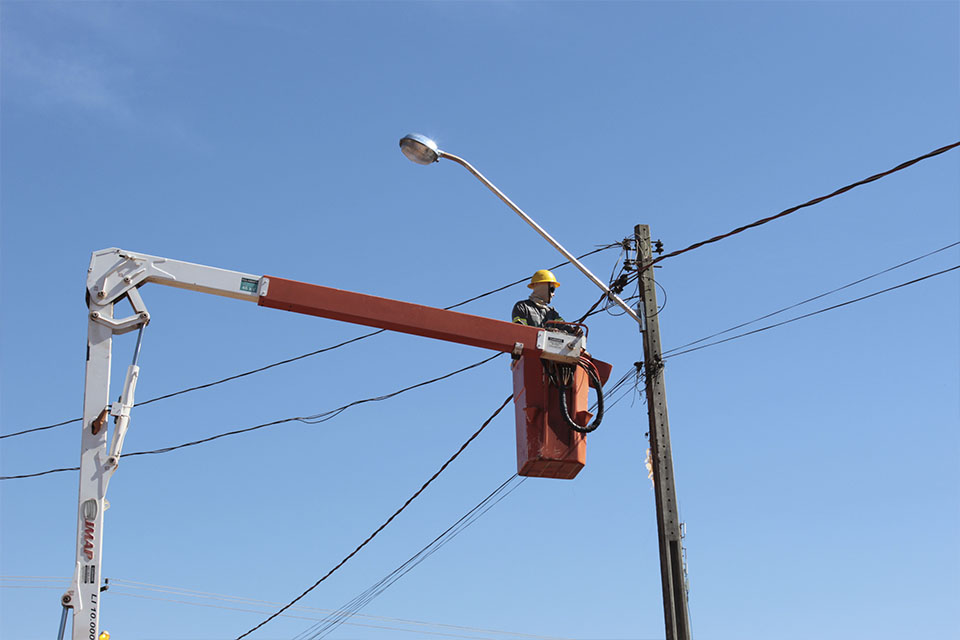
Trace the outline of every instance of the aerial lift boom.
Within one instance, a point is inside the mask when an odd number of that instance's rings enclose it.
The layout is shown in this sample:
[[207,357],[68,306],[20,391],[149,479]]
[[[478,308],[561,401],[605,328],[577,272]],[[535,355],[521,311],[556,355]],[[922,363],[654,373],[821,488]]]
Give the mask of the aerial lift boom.
[[[252,302],[258,305],[458,343],[512,354],[518,439],[518,467],[521,475],[573,478],[585,463],[585,437],[592,414],[587,409],[587,385],[600,388],[610,375],[611,366],[588,355],[584,333],[543,329],[269,276],[259,276],[110,248],[93,253],[87,275],[88,328],[77,527],[76,565],[71,585],[61,598],[62,606],[73,610],[72,640],[97,640],[99,635],[104,511],[109,505],[105,498],[108,484],[119,465],[139,374],[138,360],[143,329],[152,319],[138,291],[142,285],[154,283]],[[109,394],[113,336],[139,330],[133,363],[128,367],[121,399],[111,404]],[[547,383],[557,379],[557,365],[566,366],[568,383],[558,388]],[[126,297],[134,314],[118,318],[116,305]],[[108,447],[108,417],[113,416],[116,424]],[[63,636],[65,616],[60,624]]]

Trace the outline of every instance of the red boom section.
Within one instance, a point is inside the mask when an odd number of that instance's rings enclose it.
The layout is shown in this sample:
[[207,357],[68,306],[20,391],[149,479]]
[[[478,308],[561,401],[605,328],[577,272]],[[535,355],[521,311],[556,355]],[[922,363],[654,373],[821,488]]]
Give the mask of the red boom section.
[[[523,343],[523,355],[540,356],[535,340],[540,329],[514,323],[326,287],[267,275],[269,282],[267,293],[259,298],[259,305],[289,311],[478,347],[504,352],[512,352],[516,343]],[[601,385],[606,382],[612,370],[611,364],[591,358],[600,375]]]
[[[584,427],[591,418],[588,408],[588,379],[582,368],[574,366],[572,390],[561,390],[550,384],[536,344],[540,329],[523,325],[269,276],[267,292],[259,298],[258,305],[504,352],[513,352],[517,342],[523,345],[520,357],[514,365],[514,401],[516,405],[518,467],[519,475],[572,479],[585,465],[586,437],[571,429],[562,417],[558,394],[567,392],[571,419]],[[601,384],[605,383],[611,372],[611,365],[598,360],[592,360],[598,371]]]
[[275,277],[268,276],[269,282],[267,293],[259,298],[259,305],[289,311],[473,346],[504,352],[512,352],[516,343],[522,343],[524,354],[539,355],[536,345],[539,329],[528,326],[373,296]]

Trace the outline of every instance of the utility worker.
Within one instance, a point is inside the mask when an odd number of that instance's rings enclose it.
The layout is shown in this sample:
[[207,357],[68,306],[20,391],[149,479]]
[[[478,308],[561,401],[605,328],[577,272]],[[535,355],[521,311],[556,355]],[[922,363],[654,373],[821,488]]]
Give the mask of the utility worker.
[[534,272],[528,287],[533,290],[529,298],[519,301],[514,305],[512,313],[512,322],[545,329],[549,321],[564,322],[563,318],[550,304],[556,288],[560,284],[549,270],[544,270]]

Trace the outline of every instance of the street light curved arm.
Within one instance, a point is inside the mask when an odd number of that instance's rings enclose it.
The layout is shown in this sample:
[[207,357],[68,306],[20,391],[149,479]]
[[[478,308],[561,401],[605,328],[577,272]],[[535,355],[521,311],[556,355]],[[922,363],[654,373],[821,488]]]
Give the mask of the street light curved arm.
[[522,210],[499,189],[467,161],[455,155],[440,150],[434,141],[420,134],[409,134],[400,140],[400,147],[406,157],[417,164],[432,164],[442,158],[446,158],[463,166],[536,231],[606,294],[607,297],[620,307],[642,327],[644,323],[637,313],[604,283],[593,274],[535,221]]

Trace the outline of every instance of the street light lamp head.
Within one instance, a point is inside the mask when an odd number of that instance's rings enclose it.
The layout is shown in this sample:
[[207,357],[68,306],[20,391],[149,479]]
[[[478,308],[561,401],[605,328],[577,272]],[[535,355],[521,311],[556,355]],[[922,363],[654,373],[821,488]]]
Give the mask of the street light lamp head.
[[402,153],[410,160],[418,164],[427,165],[438,161],[441,153],[435,142],[431,139],[419,134],[409,134],[400,139],[400,145]]

